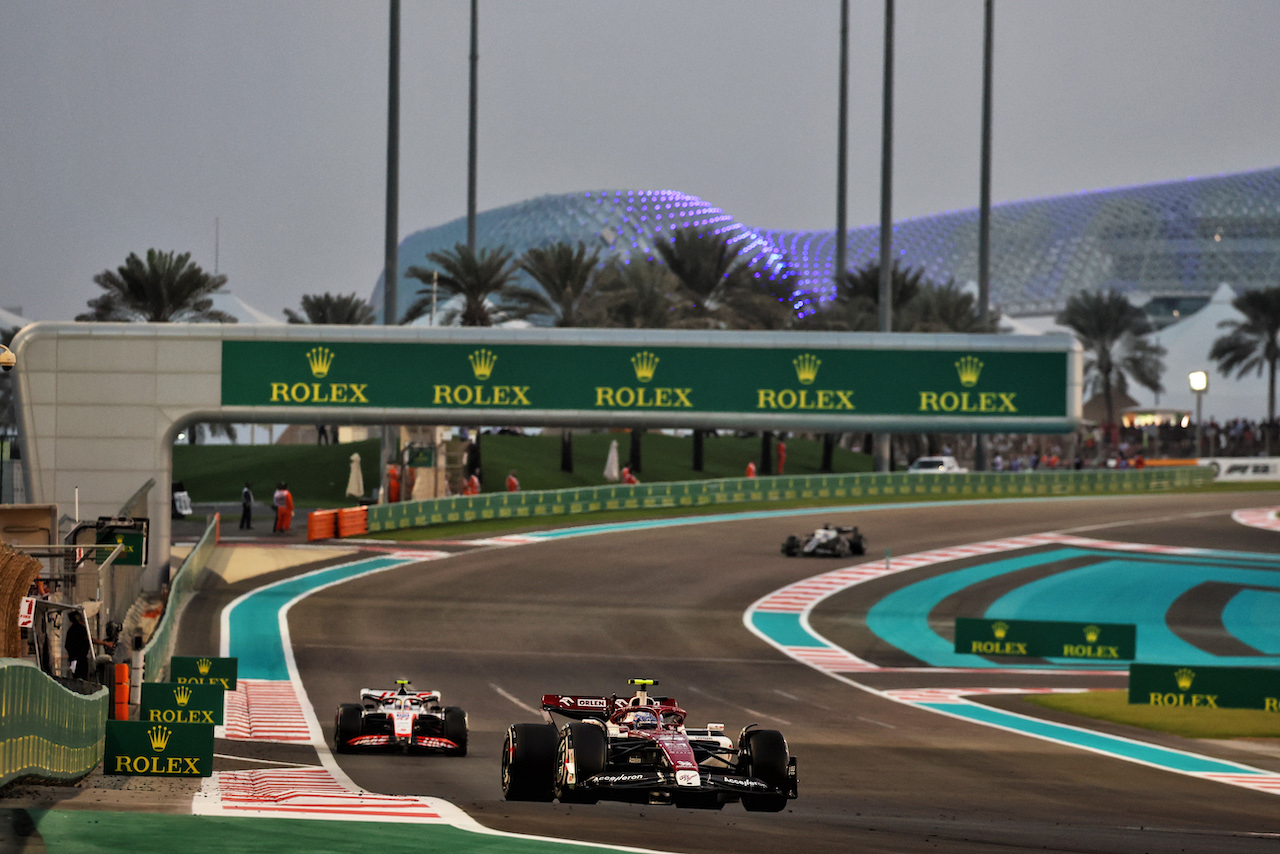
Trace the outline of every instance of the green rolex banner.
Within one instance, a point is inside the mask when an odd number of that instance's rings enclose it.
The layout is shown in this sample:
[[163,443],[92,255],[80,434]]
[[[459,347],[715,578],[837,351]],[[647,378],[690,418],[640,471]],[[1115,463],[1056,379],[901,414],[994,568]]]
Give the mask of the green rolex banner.
[[996,341],[984,347],[954,349],[874,343],[857,349],[826,346],[668,346],[656,343],[608,345],[584,341],[508,343],[223,340],[221,401],[224,406],[474,410],[603,419],[642,414],[674,423],[711,414],[800,419],[926,419],[987,425],[1013,424],[1046,429],[1072,424],[1068,344],[1049,351],[1043,341],[1032,341],[1019,350],[999,336],[971,336]]
[[149,776],[208,776],[212,775],[214,736],[214,726],[206,724],[155,723],[132,721],[106,720],[103,773],[110,775]]
[[1163,707],[1230,708],[1259,709],[1280,714],[1280,668],[1189,666],[1134,663],[1129,667],[1129,703]]
[[237,684],[238,661],[233,657],[214,657],[210,656],[196,657],[172,656],[170,663],[170,680],[175,683],[188,684],[203,684],[216,685],[228,691],[235,691]]
[[141,708],[139,720],[150,723],[199,723],[221,725],[224,721],[223,716],[226,692],[221,684],[171,683],[144,682],[141,687]]
[[1130,660],[1136,657],[1136,626],[1130,624],[1084,623],[1048,621],[959,618],[955,620],[954,652],[987,656],[1008,656],[1038,658],[1079,659],[1100,662]]

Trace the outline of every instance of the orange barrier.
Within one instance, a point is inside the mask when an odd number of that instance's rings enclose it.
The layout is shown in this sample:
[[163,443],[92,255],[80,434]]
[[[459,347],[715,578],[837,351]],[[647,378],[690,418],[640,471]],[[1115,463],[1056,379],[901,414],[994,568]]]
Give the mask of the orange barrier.
[[368,533],[367,518],[367,507],[361,506],[352,508],[343,508],[338,511],[337,533],[339,537],[346,537]]
[[1197,459],[1192,458],[1188,459],[1176,458],[1168,459],[1146,459],[1144,464],[1148,467],[1187,466],[1194,466],[1199,464]]
[[114,666],[115,683],[114,688],[114,720],[129,720],[129,700],[130,688],[129,667],[128,663],[119,663]]
[[308,514],[307,533],[307,540],[313,540],[334,538],[337,534],[338,511],[333,509],[312,511]]

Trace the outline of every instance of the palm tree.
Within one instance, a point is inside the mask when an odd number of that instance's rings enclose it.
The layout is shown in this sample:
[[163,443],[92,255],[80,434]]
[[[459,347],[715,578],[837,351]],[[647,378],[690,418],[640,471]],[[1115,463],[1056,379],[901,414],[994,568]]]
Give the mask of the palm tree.
[[444,291],[447,298],[460,298],[461,306],[447,306],[441,317],[443,324],[467,326],[489,326],[507,319],[507,314],[495,306],[494,300],[513,282],[517,269],[512,262],[512,254],[500,246],[491,252],[486,249],[473,250],[463,243],[457,243],[452,250],[427,253],[427,259],[433,262],[439,270],[410,265],[405,274],[430,286],[419,290],[420,297],[406,312],[405,322],[423,315],[429,306],[432,290],[437,288]]
[[1265,365],[1268,372],[1267,424],[1264,431],[1266,456],[1270,456],[1276,415],[1276,369],[1280,356],[1280,287],[1250,290],[1236,296],[1231,305],[1244,315],[1244,320],[1223,320],[1218,327],[1232,330],[1228,334],[1216,339],[1209,353],[1210,358],[1218,363],[1218,369],[1226,377],[1234,370],[1239,378],[1252,371],[1260,376]]
[[132,252],[117,271],[106,270],[96,275],[92,280],[107,292],[87,302],[91,310],[76,317],[77,321],[219,322],[234,323],[236,318],[212,307],[211,295],[227,282],[226,275],[211,275],[190,261],[190,253],[179,254],[148,249],[145,262]]
[[[960,331],[994,331],[978,329],[976,313],[972,311],[973,299],[954,287],[953,283],[938,285],[925,279],[923,270],[899,267],[895,262],[891,272],[892,331],[921,332]],[[844,284],[830,307],[802,319],[798,325],[806,329],[836,331],[879,331],[880,267],[877,263],[847,273]],[[973,317],[966,317],[964,309],[966,300]]]
[[1165,368],[1161,360],[1166,351],[1163,347],[1148,341],[1145,336],[1154,330],[1142,309],[1134,306],[1121,294],[1113,290],[1105,293],[1080,292],[1071,297],[1054,321],[1073,330],[1086,352],[1084,366],[1085,382],[1092,392],[1102,394],[1106,409],[1108,442],[1115,422],[1113,390],[1126,391],[1128,378],[1157,393],[1164,390],[1159,379]]
[[288,308],[283,310],[289,324],[371,325],[374,321],[375,315],[373,309],[363,298],[358,297],[355,293],[334,295],[328,292],[318,295],[304,295],[301,299],[302,316]]
[[638,258],[631,258],[629,262],[611,261],[597,275],[593,298],[603,313],[602,326],[637,329],[642,328],[669,328],[682,313],[683,305],[679,290],[679,283],[664,266]]
[[[725,232],[716,233],[687,228],[675,231],[669,240],[657,240],[654,245],[655,252],[680,283],[687,305],[677,325],[707,328],[754,328],[777,329],[788,325],[792,316],[788,302],[794,281],[792,277],[771,278],[769,271],[753,264],[733,242],[731,235]],[[786,290],[786,294],[781,296],[776,292]]]
[[998,312],[991,312],[985,325],[981,320],[974,295],[957,288],[953,280],[941,285],[925,282],[913,298],[902,307],[901,328],[906,331],[932,333],[994,333],[998,331],[999,316]]
[[514,312],[521,316],[543,315],[552,317],[556,327],[575,327],[600,325],[602,312],[600,304],[589,292],[599,264],[600,250],[589,251],[581,240],[576,246],[562,242],[529,249],[518,262],[520,268],[526,272],[541,286],[542,290],[519,286],[508,288],[508,299],[515,304]]

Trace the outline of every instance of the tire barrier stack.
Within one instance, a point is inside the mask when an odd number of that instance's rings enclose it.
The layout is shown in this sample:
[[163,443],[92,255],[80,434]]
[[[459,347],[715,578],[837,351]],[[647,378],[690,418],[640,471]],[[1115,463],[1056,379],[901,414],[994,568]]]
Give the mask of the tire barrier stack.
[[41,568],[40,562],[29,555],[5,543],[0,543],[0,657],[20,657],[24,652],[19,623],[19,611],[22,600],[27,595]]
[[[1186,466],[1119,470],[1102,469],[1044,470],[1016,473],[873,473],[760,477],[627,485],[614,485],[557,490],[492,493],[369,506],[366,511],[368,533],[484,519],[561,516],[610,511],[770,503],[801,500],[868,502],[879,500],[1042,497],[1058,495],[1134,494],[1200,487],[1213,481],[1213,472],[1206,467]],[[340,512],[338,536],[351,536],[341,531],[341,516]]]

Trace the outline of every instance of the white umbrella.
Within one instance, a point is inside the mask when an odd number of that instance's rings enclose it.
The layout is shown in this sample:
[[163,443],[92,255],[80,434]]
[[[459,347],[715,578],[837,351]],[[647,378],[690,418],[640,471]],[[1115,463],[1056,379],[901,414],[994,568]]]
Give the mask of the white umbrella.
[[603,473],[606,480],[612,482],[617,482],[621,476],[619,467],[618,448],[618,444],[617,440],[613,440],[610,445]]
[[350,458],[351,463],[349,479],[346,489],[346,495],[358,498],[364,496],[364,485],[361,467],[361,456],[357,453],[353,453]]

